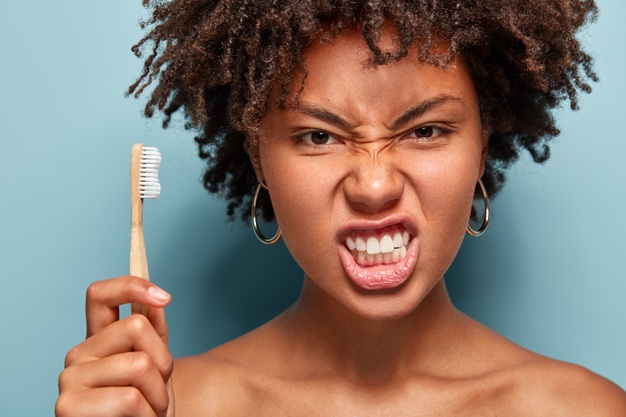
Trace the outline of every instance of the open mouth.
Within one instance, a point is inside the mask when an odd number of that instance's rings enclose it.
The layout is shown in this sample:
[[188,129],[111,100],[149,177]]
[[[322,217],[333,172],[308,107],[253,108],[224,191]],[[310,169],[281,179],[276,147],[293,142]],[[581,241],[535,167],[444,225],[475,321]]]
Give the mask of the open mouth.
[[401,224],[395,225],[375,230],[352,231],[347,237],[344,243],[354,258],[355,262],[362,267],[370,267],[382,265],[390,265],[404,259],[407,253],[407,248],[412,237]]

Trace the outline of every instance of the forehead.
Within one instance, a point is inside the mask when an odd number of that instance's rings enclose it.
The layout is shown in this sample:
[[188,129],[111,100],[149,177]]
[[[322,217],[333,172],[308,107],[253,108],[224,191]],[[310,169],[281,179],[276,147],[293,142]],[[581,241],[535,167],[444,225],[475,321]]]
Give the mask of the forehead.
[[[419,102],[441,95],[460,97],[469,106],[477,106],[476,93],[470,76],[463,62],[458,56],[447,67],[440,67],[419,61],[417,48],[410,49],[407,56],[399,61],[381,65],[373,65],[372,60],[373,54],[359,30],[349,30],[339,35],[328,42],[314,42],[305,50],[304,61],[306,76],[301,89],[302,78],[295,76],[291,88],[292,93],[285,103],[287,107],[296,107],[302,103],[350,109],[356,115],[367,118],[367,113],[374,111],[380,116],[381,111],[394,115]],[[396,50],[395,31],[389,27],[384,27],[377,45],[383,52]],[[448,45],[442,42],[433,47],[433,53],[446,53]]]

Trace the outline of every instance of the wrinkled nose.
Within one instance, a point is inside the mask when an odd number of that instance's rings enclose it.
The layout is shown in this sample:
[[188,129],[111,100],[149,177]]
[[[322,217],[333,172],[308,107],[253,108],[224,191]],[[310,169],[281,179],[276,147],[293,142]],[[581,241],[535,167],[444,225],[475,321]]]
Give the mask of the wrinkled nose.
[[404,188],[404,177],[400,171],[395,166],[392,161],[385,161],[370,157],[361,158],[355,165],[350,175],[344,180],[343,189],[345,195],[351,206],[356,210],[368,213],[376,213],[392,207],[396,204],[402,195]]

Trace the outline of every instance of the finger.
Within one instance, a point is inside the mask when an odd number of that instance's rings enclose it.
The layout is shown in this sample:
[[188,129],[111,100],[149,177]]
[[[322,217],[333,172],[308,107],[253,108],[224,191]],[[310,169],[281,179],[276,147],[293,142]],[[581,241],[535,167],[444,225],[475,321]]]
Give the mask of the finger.
[[175,405],[175,399],[173,385],[171,377],[167,382],[166,385],[166,389],[168,393],[169,401],[166,417],[174,417]]
[[119,306],[125,304],[133,302],[153,307],[161,308],[170,303],[171,296],[160,288],[149,282],[137,277],[127,276],[123,276],[106,280],[94,282],[87,290],[86,304],[87,326],[87,337],[91,336],[119,319]]
[[59,378],[59,387],[62,392],[68,390],[102,388],[112,386],[124,387],[132,386],[138,389],[154,411],[160,413],[167,409],[169,400],[166,385],[152,359],[146,352],[128,352],[117,355],[108,357],[100,360],[81,363],[64,370]]
[[127,387],[110,387],[67,393],[62,393],[59,397],[55,409],[55,416],[60,417],[80,416],[101,417],[124,417],[128,416],[141,417],[161,417],[165,415],[164,411],[157,413],[150,405],[138,389],[134,387],[129,386]]
[[164,380],[169,379],[173,365],[172,357],[161,337],[155,330],[147,318],[141,315],[134,315],[113,323],[69,351],[66,357],[66,368],[77,364],[96,360],[122,353],[135,351],[144,352],[150,356],[161,374]]
[[153,327],[157,333],[161,338],[165,346],[168,346],[168,329],[165,316],[165,312],[164,308],[149,308],[147,316]]

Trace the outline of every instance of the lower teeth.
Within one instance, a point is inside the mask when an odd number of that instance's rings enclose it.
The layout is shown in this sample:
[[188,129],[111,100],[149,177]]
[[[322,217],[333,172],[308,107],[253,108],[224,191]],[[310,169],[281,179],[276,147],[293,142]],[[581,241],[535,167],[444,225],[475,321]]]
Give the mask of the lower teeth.
[[382,253],[374,254],[369,254],[365,251],[361,251],[353,250],[351,252],[357,264],[364,267],[370,266],[381,265],[386,265],[393,264],[403,259],[406,255],[406,246],[403,245],[399,248],[395,249],[391,252],[383,254]]

